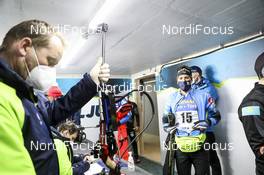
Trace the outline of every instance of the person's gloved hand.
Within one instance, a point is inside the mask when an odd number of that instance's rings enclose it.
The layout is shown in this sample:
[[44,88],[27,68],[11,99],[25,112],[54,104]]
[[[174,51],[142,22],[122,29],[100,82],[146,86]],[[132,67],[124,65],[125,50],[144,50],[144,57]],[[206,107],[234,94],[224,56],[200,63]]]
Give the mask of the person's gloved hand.
[[102,57],[99,57],[95,66],[91,69],[90,74],[91,77],[94,82],[98,85],[99,85],[100,81],[105,82],[107,82],[109,80],[110,76],[110,72],[109,65],[105,63],[105,64],[102,65]]
[[163,124],[165,124],[169,126],[170,127],[175,125],[175,120],[176,122],[175,115],[171,113],[168,114],[163,116],[162,119]]
[[175,124],[176,121],[175,116],[174,114],[170,113],[168,114],[163,116],[162,120],[163,126],[163,128],[165,132],[170,132],[171,128],[179,124]]
[[98,158],[96,158],[92,155],[86,155],[83,160],[84,161],[91,163],[90,164],[94,163],[98,161]]
[[207,129],[211,124],[210,120],[202,120],[204,121],[199,121],[194,123],[193,129],[195,130],[199,130],[203,131]]

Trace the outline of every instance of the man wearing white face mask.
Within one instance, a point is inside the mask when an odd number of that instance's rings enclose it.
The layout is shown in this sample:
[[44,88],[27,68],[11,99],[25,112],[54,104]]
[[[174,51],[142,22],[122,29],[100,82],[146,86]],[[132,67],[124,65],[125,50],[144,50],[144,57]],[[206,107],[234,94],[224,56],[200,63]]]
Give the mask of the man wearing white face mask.
[[[58,62],[62,55],[64,47],[64,43],[63,39],[50,25],[43,21],[35,20],[29,20],[21,23],[11,28],[5,36],[2,44],[0,48],[0,136],[0,153],[1,157],[0,162],[0,174],[23,174],[21,175],[36,174],[45,175],[49,174],[53,175],[60,174],[57,154],[53,142],[50,130],[50,126],[54,126],[69,117],[89,101],[96,94],[97,86],[100,81],[107,82],[110,76],[109,66],[106,64],[102,65],[102,59],[99,59],[97,63],[90,72],[90,74],[84,74],[83,79],[70,89],[68,93],[64,96],[47,105],[45,100],[38,95],[34,93],[33,88],[42,91],[46,90],[56,81],[56,72],[54,67]],[[45,29],[46,32],[37,32],[36,29]]]
[[50,67],[46,65],[40,65],[38,59],[35,48],[32,45],[33,57],[34,57],[37,64],[37,66],[30,71],[29,70],[29,69],[26,62],[25,61],[25,66],[28,73],[28,75],[26,81],[27,83],[38,90],[46,92],[52,85],[56,85],[56,71],[55,67]]

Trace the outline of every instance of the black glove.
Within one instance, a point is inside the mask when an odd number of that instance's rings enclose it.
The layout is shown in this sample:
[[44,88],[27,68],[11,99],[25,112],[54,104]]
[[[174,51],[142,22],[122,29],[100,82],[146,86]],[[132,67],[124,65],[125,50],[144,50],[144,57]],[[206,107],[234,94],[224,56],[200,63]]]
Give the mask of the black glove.
[[163,116],[162,120],[163,124],[168,124],[168,127],[174,126],[175,124],[175,118],[174,114],[170,113],[167,115]]
[[193,128],[195,130],[199,130],[203,131],[207,129],[207,128],[211,126],[211,122],[208,118],[207,120],[203,120],[195,122]]
[[174,126],[175,124],[175,119],[176,121],[174,114],[170,113],[168,115],[169,126]]
[[171,127],[175,126],[176,121],[175,117],[172,113],[168,113],[170,114],[163,116],[162,120],[163,126],[164,131],[167,132],[169,131],[167,129]]

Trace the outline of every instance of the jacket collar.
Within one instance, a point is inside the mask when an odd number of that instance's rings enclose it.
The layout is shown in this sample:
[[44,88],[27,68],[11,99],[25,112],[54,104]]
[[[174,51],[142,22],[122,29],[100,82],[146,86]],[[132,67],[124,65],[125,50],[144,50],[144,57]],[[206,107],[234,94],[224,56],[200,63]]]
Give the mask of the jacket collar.
[[257,82],[255,84],[255,88],[256,90],[260,90],[260,91],[264,92],[264,85],[260,84]]
[[24,97],[33,102],[37,102],[37,98],[34,94],[33,87],[29,86],[22,78],[23,77],[19,76],[15,71],[14,72],[11,68],[4,60],[0,58],[0,81],[15,89],[16,89],[17,95],[20,96]]

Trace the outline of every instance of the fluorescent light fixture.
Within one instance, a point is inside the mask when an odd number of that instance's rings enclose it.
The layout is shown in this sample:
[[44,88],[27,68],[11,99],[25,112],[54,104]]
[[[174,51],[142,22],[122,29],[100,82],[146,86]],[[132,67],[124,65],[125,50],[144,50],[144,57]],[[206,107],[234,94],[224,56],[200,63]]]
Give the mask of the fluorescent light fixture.
[[[74,57],[76,60],[76,55],[81,52],[87,40],[81,36],[77,34],[73,35],[75,36],[70,36],[71,38],[71,46],[69,46],[66,50],[62,60],[60,61],[59,65],[61,68],[65,68],[69,66],[70,64],[74,62]],[[115,6],[116,7],[120,0],[105,0],[105,2],[102,6],[96,13],[92,20],[91,20],[89,24],[89,28],[93,30],[97,29],[97,26],[102,23],[108,21],[105,21],[106,17],[108,17],[109,14],[114,11]]]
[[73,60],[82,50],[86,42],[86,38],[85,40],[79,33],[76,34],[71,36],[70,38],[71,44],[69,44],[65,50],[65,51],[61,60],[59,63],[59,67],[64,68],[68,67],[74,60]]
[[108,16],[110,12],[112,12],[119,2],[121,0],[106,0],[105,2],[96,14],[89,24],[89,28],[94,29],[96,29],[99,23],[100,24],[104,22],[108,23],[107,22],[106,20],[105,22],[106,17]]

